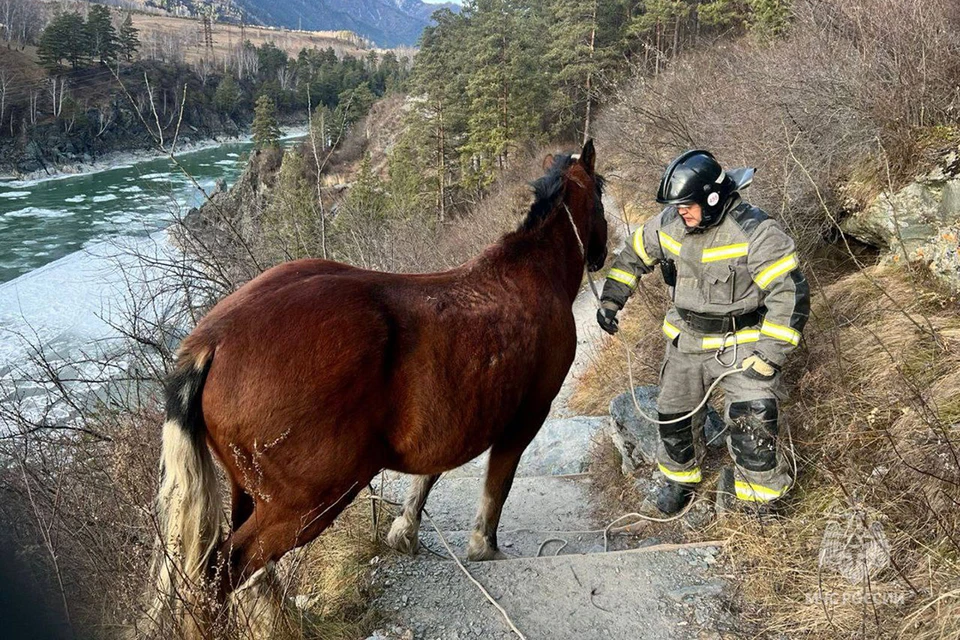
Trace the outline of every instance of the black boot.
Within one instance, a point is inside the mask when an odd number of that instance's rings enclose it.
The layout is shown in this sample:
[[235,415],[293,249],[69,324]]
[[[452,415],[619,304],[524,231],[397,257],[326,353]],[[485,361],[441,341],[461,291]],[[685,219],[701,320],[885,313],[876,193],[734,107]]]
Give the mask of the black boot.
[[715,508],[717,514],[731,512],[736,510],[740,501],[736,499],[735,490],[735,482],[734,469],[729,466],[725,466],[720,473],[717,489]]
[[694,491],[692,486],[668,481],[658,492],[656,500],[656,507],[663,513],[667,515],[672,515],[677,513],[683,509],[693,497]]

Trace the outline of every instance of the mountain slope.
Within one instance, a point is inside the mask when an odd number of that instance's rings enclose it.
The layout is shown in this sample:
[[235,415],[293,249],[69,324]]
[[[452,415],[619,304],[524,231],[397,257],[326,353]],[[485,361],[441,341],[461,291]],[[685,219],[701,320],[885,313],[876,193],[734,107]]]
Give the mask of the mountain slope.
[[373,41],[380,46],[389,47],[404,45],[412,46],[416,44],[424,27],[428,25],[433,12],[444,7],[459,10],[458,6],[451,4],[438,5],[425,3],[420,0],[239,0],[239,3],[252,18],[269,25],[316,30],[350,30]]

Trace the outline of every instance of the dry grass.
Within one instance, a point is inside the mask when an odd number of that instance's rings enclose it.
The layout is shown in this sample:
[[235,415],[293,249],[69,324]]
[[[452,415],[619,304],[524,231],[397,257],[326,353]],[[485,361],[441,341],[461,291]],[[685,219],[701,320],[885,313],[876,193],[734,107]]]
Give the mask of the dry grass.
[[379,621],[378,613],[368,607],[369,593],[369,572],[371,560],[385,551],[380,543],[390,522],[388,517],[379,521],[379,539],[374,539],[373,516],[367,492],[363,491],[356,499],[321,536],[306,546],[296,561],[299,565],[295,580],[290,580],[291,591],[307,602],[302,638],[313,640],[341,640],[364,637],[372,631]]
[[595,441],[590,449],[588,457],[591,480],[591,491],[594,497],[590,505],[596,521],[607,521],[620,514],[638,511],[644,497],[631,476],[623,474],[621,466],[621,455],[608,439],[603,438]]
[[[786,378],[796,382],[785,408],[785,423],[791,425],[799,469],[798,479],[787,505],[785,518],[766,523],[749,516],[731,515],[717,522],[708,534],[727,538],[726,556],[742,583],[755,623],[772,635],[780,632],[791,638],[957,637],[960,632],[960,510],[960,473],[957,448],[960,414],[960,324],[956,300],[916,273],[874,267],[845,276],[815,296],[812,320],[805,334],[805,348],[792,359]],[[833,526],[855,535],[871,523],[878,523],[890,546],[867,582],[853,583],[820,556],[826,530]],[[576,396],[581,408],[601,404],[624,389],[622,348],[610,342]],[[631,494],[632,480],[618,473],[619,466],[609,448],[594,453],[601,503],[613,513],[638,505],[639,497]],[[622,325],[629,339],[655,326],[633,315]],[[652,349],[643,343],[635,352],[639,360],[653,358]],[[852,552],[867,548],[864,541],[848,547]],[[845,530],[852,517],[857,526]]]
[[[960,609],[957,604],[960,570],[957,564],[958,486],[956,400],[960,391],[960,321],[954,299],[905,272],[874,268],[842,278],[815,300],[814,317],[806,334],[808,356],[786,416],[793,426],[800,472],[793,511],[774,531],[755,531],[745,523],[729,526],[730,556],[739,561],[748,597],[761,604],[772,630],[812,637],[892,637],[939,638],[960,633]],[[828,521],[855,511],[869,522],[879,522],[890,543],[889,566],[868,584],[854,585],[829,570],[818,571],[820,547]],[[775,539],[776,553],[770,553],[771,535]]]

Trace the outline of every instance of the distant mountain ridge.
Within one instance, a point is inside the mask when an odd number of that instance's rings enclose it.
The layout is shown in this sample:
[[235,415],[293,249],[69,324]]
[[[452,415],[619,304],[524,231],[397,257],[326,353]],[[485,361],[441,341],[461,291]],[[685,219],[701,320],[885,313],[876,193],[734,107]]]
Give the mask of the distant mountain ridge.
[[459,11],[460,7],[454,4],[430,4],[417,0],[237,0],[238,4],[253,18],[267,25],[310,30],[349,30],[371,40],[379,46],[392,47],[403,45],[415,46],[422,31],[429,24],[432,13],[443,8]]

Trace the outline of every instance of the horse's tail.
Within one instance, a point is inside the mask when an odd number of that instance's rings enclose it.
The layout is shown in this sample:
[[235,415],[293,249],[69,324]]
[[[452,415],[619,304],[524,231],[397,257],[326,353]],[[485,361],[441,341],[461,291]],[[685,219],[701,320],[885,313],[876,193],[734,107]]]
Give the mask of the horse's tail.
[[213,348],[180,351],[176,370],[166,380],[166,417],[162,433],[161,482],[157,498],[157,507],[161,540],[154,560],[157,594],[156,606],[162,609],[155,614],[178,610],[183,603],[196,601],[197,591],[207,577],[207,570],[220,539],[224,518],[221,502],[221,493],[213,459],[206,443],[207,432],[201,408],[202,391],[213,357]]

